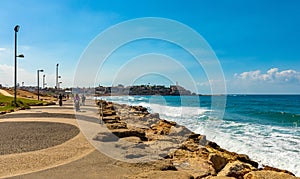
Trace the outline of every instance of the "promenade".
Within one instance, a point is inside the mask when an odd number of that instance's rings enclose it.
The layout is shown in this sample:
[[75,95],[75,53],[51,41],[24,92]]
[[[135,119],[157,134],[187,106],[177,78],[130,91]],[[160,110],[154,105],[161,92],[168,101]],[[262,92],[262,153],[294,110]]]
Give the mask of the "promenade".
[[[4,144],[9,143],[5,150],[6,153],[0,155],[0,178],[88,178],[120,178],[142,172],[142,167],[117,161],[101,153],[92,146],[86,139],[82,132],[77,128],[78,126],[73,107],[72,100],[63,103],[65,104],[61,107],[57,105],[53,106],[39,106],[33,107],[29,110],[22,110],[12,113],[0,116],[0,129],[9,126],[8,130],[1,130],[1,152],[5,148]],[[81,111],[76,113],[80,115],[94,115],[97,122],[97,114],[94,110],[93,101],[87,101],[87,105],[81,107]],[[25,152],[15,149],[19,144],[9,142],[13,138],[18,138],[25,143],[30,140],[31,144],[23,144],[22,148]],[[60,128],[59,130],[51,129],[45,130],[42,125],[52,123],[52,127],[56,127]],[[51,144],[58,140],[64,140],[58,145],[51,146]],[[67,133],[63,127],[71,126],[77,126],[71,129],[69,128]],[[46,137],[55,131],[56,137],[48,138]],[[77,129],[76,135],[70,139],[70,133],[74,136],[74,129]],[[44,136],[40,141],[36,138],[40,135]],[[94,125],[100,125],[94,122],[88,122]],[[20,126],[26,129],[27,125],[27,130],[20,130]],[[39,149],[42,144],[46,148]],[[12,137],[2,137],[8,135]],[[8,148],[14,151],[8,151]],[[45,143],[50,146],[45,146]]]

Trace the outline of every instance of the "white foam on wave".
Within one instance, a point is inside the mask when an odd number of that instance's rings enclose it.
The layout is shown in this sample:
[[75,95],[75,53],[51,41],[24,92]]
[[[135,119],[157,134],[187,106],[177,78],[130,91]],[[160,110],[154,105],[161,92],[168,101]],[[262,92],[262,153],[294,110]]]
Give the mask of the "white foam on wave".
[[[209,124],[211,122],[203,121],[195,132],[207,135],[207,139],[214,141],[224,148],[231,151],[239,153],[247,154],[251,158],[261,164],[267,165],[279,168],[288,170],[292,172],[297,176],[300,176],[300,162],[299,158],[300,148],[300,129],[288,129],[283,127],[273,126],[268,126],[248,123],[244,124],[236,122],[226,121],[221,121],[217,124]],[[285,133],[280,133],[280,131],[285,131]]]
[[167,117],[173,117],[177,118],[178,117],[186,118],[193,117],[191,118],[197,117],[204,114],[206,112],[211,111],[209,110],[204,108],[194,107],[188,107],[178,106],[180,107],[167,106],[158,104],[154,104],[142,102],[143,103],[139,103],[139,105],[144,106],[150,108],[151,111],[149,112],[159,113]]
[[195,130],[197,126],[195,123],[196,122],[200,119],[205,119],[209,117],[205,114],[211,110],[205,109],[207,108],[193,107],[186,107],[180,106],[176,107],[150,103],[142,102],[141,102],[137,104],[145,107],[148,108],[149,112],[154,113],[158,113],[160,114],[160,118],[176,122],[181,125],[185,126],[191,130]]

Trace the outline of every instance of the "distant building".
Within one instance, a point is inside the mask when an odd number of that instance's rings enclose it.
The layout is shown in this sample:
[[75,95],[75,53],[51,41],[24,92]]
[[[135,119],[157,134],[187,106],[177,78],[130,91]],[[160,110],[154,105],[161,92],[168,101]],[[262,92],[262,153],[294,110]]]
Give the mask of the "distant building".
[[164,96],[173,95],[195,95],[195,93],[192,94],[190,91],[180,86],[179,86],[177,82],[175,87],[175,85],[171,85],[170,87],[166,87],[162,85],[157,85],[151,86],[148,84],[149,85],[130,86],[124,87],[126,86],[120,85],[111,87],[107,87],[101,86],[95,88],[95,91],[96,95],[160,95]]

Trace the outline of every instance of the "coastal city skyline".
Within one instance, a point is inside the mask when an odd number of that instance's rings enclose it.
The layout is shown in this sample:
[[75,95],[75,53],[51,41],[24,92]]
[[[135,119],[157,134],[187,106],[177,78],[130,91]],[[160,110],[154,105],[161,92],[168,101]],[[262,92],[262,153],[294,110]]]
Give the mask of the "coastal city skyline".
[[[36,70],[43,69],[48,87],[54,87],[56,82],[56,64],[59,64],[59,74],[62,82],[61,87],[72,87],[74,74],[79,60],[84,51],[94,38],[106,30],[115,25],[131,19],[147,17],[159,17],[174,20],[191,28],[203,37],[217,56],[223,71],[228,93],[300,93],[300,55],[297,45],[300,38],[300,16],[297,9],[300,5],[298,1],[279,2],[273,3],[269,2],[251,1],[210,2],[192,1],[184,4],[178,1],[131,1],[127,3],[120,1],[109,2],[105,1],[98,2],[94,1],[45,1],[41,2],[16,0],[18,1],[1,1],[0,22],[0,85],[13,87],[14,53],[14,27],[19,24],[20,28],[18,35],[18,54],[24,54],[25,58],[18,60],[18,83],[27,86],[36,86]],[[100,85],[109,86],[121,83],[126,86],[135,84],[130,84],[130,74],[121,76],[120,81],[114,81],[113,77],[124,64],[129,64],[134,59],[142,54],[156,53],[171,57],[184,67],[196,80],[193,85],[198,89],[198,93],[210,93],[211,83],[218,83],[218,80],[211,80],[206,77],[205,70],[200,67],[195,68],[192,58],[175,45],[161,41],[147,39],[143,41],[136,41],[121,48],[105,62],[102,77],[95,77],[95,84],[90,84],[91,87]],[[187,89],[191,89],[178,70],[180,66],[168,65],[168,62],[164,56],[154,56],[158,59],[153,59],[148,56],[144,56],[144,63],[135,68],[142,71],[145,65],[157,67],[157,73],[142,77],[136,80],[136,84],[167,85],[168,86],[175,83],[157,74],[166,72],[173,74],[177,81]]]

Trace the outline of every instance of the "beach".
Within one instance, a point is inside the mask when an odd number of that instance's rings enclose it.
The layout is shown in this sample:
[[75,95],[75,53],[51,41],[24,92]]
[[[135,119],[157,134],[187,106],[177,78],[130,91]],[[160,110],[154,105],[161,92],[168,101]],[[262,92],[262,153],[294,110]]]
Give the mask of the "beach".
[[[116,104],[105,105],[104,113],[105,117],[102,121],[98,113],[99,109],[90,99],[86,106],[82,106],[80,112],[74,113],[72,101],[65,102],[64,107],[54,106],[43,106],[33,107],[29,110],[23,110],[0,116],[0,124],[4,124],[8,131],[17,131],[20,124],[24,124],[20,132],[29,139],[36,138],[30,142],[36,146],[28,149],[24,146],[24,151],[12,150],[1,154],[1,177],[42,178],[158,178],[212,178],[217,176],[258,178],[265,176],[288,178],[296,178],[290,172],[270,167],[258,168],[257,162],[251,160],[248,156],[227,151],[221,148],[215,143],[208,140],[202,135],[194,133],[182,126],[172,122],[160,119],[158,114],[152,114],[142,107],[133,107]],[[161,151],[160,155],[149,157],[149,148]],[[36,139],[38,133],[43,133],[46,141]],[[115,146],[107,153],[103,146]],[[114,149],[122,149],[121,153],[114,153]],[[240,168],[240,172],[231,173],[236,168]],[[57,138],[46,134],[54,133]],[[14,122],[19,125],[10,125]],[[81,128],[80,133],[76,127]],[[108,131],[112,133],[102,133]],[[144,120],[148,118],[152,120]]]

